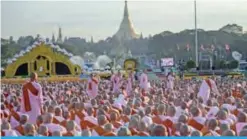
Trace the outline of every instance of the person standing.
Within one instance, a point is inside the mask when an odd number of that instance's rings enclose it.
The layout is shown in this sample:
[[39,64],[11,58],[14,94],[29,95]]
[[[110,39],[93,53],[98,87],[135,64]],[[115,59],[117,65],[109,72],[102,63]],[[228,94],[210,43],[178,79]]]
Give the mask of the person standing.
[[128,76],[127,83],[127,87],[126,88],[128,96],[132,94],[131,93],[133,89],[132,87],[134,82],[134,75],[133,71],[130,71],[129,75]]
[[172,72],[170,72],[169,74],[168,72],[167,80],[168,80],[167,84],[167,88],[173,90],[174,88],[174,81],[175,79]]
[[113,93],[118,93],[120,90],[121,82],[122,78],[121,73],[119,70],[117,74],[113,76],[112,80],[113,84]]
[[140,77],[140,87],[143,93],[144,92],[148,90],[148,79],[147,72],[148,71],[144,70]]
[[37,73],[31,73],[30,81],[24,84],[22,88],[22,93],[21,106],[21,110],[23,114],[25,114],[29,115],[29,119],[28,123],[35,124],[36,122],[37,117],[41,114],[43,106],[43,98],[42,89],[41,85],[37,82],[38,77]]
[[89,81],[88,79],[87,89],[87,93],[90,98],[93,99],[98,95],[98,80],[95,76],[94,74],[91,74]]

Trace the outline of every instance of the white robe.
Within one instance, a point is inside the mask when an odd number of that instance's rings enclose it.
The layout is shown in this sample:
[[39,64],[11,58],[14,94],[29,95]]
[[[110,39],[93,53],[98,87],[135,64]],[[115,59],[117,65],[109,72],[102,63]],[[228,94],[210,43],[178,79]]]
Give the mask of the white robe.
[[18,136],[18,135],[15,130],[3,130],[1,131],[5,133],[5,136]]
[[148,90],[148,79],[147,74],[143,73],[142,72],[140,79],[140,88],[146,90]]
[[211,83],[211,89],[210,87],[206,81],[207,80],[203,80],[203,81],[200,88],[198,95],[198,99],[199,98],[201,97],[203,100],[203,102],[205,105],[210,97],[211,90],[213,93],[219,94],[216,84],[213,80],[209,79],[210,85]]
[[171,75],[169,75],[168,78],[167,88],[170,89],[172,89],[173,91],[174,87],[174,82],[175,78]]
[[126,88],[128,95],[131,95],[132,90],[133,90],[132,86],[133,86],[134,79],[134,75],[130,75],[127,80],[127,87]]
[[113,93],[118,93],[120,91],[121,83],[121,77],[120,77],[116,75],[112,77],[113,87]]
[[30,123],[35,124],[36,122],[37,117],[40,115],[41,115],[41,110],[43,102],[43,99],[42,88],[40,84],[36,82],[31,82],[33,86],[34,87],[38,90],[38,94],[37,96],[33,95],[28,89],[30,103],[31,107],[31,111],[25,111],[24,100],[22,97],[21,104],[21,110],[22,114],[26,114],[29,115],[29,119],[28,123]]

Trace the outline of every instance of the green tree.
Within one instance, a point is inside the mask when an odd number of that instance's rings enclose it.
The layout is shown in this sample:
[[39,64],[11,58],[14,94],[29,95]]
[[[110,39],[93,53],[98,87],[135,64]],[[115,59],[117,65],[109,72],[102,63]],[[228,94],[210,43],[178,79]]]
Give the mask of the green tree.
[[195,68],[196,66],[196,65],[195,61],[191,60],[190,60],[186,63],[186,67],[189,69]]
[[235,60],[234,60],[230,62],[229,65],[229,69],[234,69],[238,68],[239,62]]
[[219,68],[222,69],[226,69],[227,68],[227,64],[225,60],[221,60],[219,63]]

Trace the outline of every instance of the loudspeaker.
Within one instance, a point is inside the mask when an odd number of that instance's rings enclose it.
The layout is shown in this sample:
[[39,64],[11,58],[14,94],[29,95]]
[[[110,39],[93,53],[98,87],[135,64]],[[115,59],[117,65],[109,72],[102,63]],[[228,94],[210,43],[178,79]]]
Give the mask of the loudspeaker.
[[215,68],[216,67],[212,66],[212,70],[215,70]]
[[195,69],[198,71],[201,69],[198,67]]

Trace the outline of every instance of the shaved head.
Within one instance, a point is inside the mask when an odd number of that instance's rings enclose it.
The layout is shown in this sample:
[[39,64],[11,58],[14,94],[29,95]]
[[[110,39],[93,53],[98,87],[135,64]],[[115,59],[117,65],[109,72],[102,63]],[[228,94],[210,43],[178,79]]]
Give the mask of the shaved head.
[[33,71],[30,75],[31,82],[32,81],[36,81],[38,78],[38,74],[34,72]]
[[239,136],[247,136],[247,129],[244,129],[240,132]]
[[223,132],[222,135],[223,136],[235,136],[235,132],[232,130],[227,130]]

